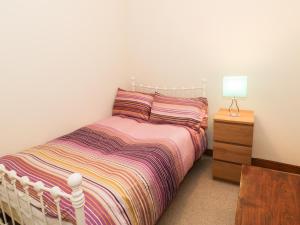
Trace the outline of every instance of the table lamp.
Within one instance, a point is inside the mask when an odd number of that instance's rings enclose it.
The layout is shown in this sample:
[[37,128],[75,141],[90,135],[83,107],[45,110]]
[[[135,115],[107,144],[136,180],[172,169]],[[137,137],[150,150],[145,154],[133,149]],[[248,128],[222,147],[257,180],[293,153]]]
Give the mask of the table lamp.
[[[239,109],[237,99],[239,97],[247,97],[247,76],[225,76],[223,79],[223,96],[226,97],[231,97],[232,99],[231,104],[228,109],[230,116],[237,117],[239,116]],[[236,107],[236,109],[234,109],[234,104]]]

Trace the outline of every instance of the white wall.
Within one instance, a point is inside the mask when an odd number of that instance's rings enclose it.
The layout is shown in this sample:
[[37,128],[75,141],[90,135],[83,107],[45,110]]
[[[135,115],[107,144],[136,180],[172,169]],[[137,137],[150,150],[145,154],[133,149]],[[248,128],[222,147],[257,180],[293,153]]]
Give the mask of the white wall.
[[52,1],[29,0],[25,1],[12,0],[0,2],[0,151],[0,155],[10,152],[16,152],[28,147],[39,144],[83,126],[110,114],[114,95],[117,87],[127,81],[124,60],[125,56],[124,33],[124,0],[112,0],[108,1],[102,0],[82,1],[78,0]]
[[[210,119],[219,107],[227,107],[230,101],[222,97],[222,75],[241,74],[249,76],[249,97],[241,103],[242,108],[255,110],[256,118],[253,156],[271,160],[300,165],[300,134],[299,130],[300,124],[299,114],[300,108],[299,93],[300,95],[300,1],[296,0],[283,1],[279,0],[214,0],[210,1],[198,0],[154,0],[150,1],[142,0],[130,0],[128,7],[128,27],[129,71],[141,81],[164,85],[195,85],[204,75],[208,80],[208,95],[210,106]],[[210,145],[212,136],[212,126],[209,127]]]

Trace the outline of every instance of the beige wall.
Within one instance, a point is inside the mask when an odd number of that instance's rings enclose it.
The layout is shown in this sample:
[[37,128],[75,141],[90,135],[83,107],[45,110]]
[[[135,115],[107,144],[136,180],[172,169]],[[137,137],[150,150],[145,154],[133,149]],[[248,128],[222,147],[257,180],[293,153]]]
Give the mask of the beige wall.
[[113,99],[117,86],[122,85],[125,79],[124,62],[124,41],[123,37],[124,27],[124,5],[122,0],[112,0],[108,1],[102,0],[82,1],[78,0],[56,1],[40,1],[36,0],[18,1],[0,1],[0,124],[0,155],[10,152],[15,152],[33,145],[37,145],[70,131],[76,129],[85,124],[90,123],[110,114]]
[[[300,165],[299,130],[300,122],[298,113],[300,109],[299,97],[300,69],[300,2],[296,0],[281,1],[267,0],[242,1],[238,0],[215,0],[211,1],[197,0],[155,0],[151,1],[139,0],[122,1],[122,0],[101,1],[95,0],[86,2],[77,0],[57,1],[1,1],[0,8],[0,155],[44,142],[110,114],[114,94],[117,86],[127,86],[127,75],[134,75],[141,81],[165,85],[194,85],[203,77],[207,78],[211,117],[220,107],[229,105],[229,100],[222,97],[222,76],[229,74],[243,74],[249,76],[249,95],[247,99],[240,102],[242,108],[253,109],[256,113],[256,119],[254,145],[254,156],[262,158]],[[209,129],[210,145],[212,130],[211,125]]]
[[[300,108],[299,96],[300,74],[300,1],[296,0],[249,0],[245,1],[237,0],[215,0],[211,1],[197,0],[154,0],[150,1],[142,0],[130,0],[128,8],[128,25],[129,73],[135,74],[140,81],[166,85],[195,85],[204,75],[208,80],[208,96],[210,104],[210,114],[211,118],[218,108],[229,104],[229,100],[222,97],[222,75],[241,74],[249,76],[249,95],[247,99],[240,102],[242,108],[253,109],[256,114],[254,145],[254,157],[300,165],[300,134],[299,130],[300,124],[299,114]],[[212,136],[212,128],[210,125],[209,129],[210,145]]]

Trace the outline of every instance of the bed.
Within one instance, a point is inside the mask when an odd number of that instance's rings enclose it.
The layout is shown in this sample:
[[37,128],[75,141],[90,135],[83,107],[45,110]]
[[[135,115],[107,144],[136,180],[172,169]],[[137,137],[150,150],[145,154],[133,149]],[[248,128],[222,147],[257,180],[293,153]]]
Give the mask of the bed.
[[[151,225],[155,224],[175,195],[178,188],[184,177],[192,167],[194,162],[201,157],[207,146],[205,130],[196,131],[183,126],[177,126],[169,124],[155,124],[123,116],[113,116],[81,128],[73,132],[46,143],[16,154],[0,157],[0,203],[3,219],[0,224],[8,224],[7,213],[12,219],[12,223],[27,224],[77,224],[81,225],[104,224],[128,224]],[[184,92],[201,89],[204,94],[206,89],[202,86],[197,88],[180,88]],[[146,89],[160,89],[149,86],[138,85],[138,87]],[[164,88],[165,91],[179,91],[176,89],[170,89]],[[132,86],[135,90],[137,86],[133,80]]]

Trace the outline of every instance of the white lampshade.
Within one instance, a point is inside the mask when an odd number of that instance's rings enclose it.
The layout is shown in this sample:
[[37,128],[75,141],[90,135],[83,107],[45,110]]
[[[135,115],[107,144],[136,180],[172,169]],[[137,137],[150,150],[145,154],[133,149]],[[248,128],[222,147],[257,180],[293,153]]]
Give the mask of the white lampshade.
[[223,96],[226,97],[247,97],[247,76],[225,76],[223,79]]

